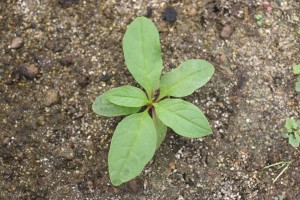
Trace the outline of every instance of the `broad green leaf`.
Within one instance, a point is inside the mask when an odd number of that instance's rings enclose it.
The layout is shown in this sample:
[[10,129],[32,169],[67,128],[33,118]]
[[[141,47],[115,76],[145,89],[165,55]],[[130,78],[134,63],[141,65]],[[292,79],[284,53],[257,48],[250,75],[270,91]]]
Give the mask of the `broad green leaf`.
[[152,120],[148,113],[146,112],[133,114],[127,117],[119,123],[116,129],[112,138],[110,149],[108,157],[109,174],[113,185],[117,186],[134,178],[139,175],[147,163],[150,161],[154,154],[156,149],[157,137],[156,129]]
[[155,148],[158,148],[161,144],[165,138],[167,130],[167,126],[164,124],[162,122],[158,117],[156,113],[154,112],[156,111],[152,112],[152,115],[153,121],[157,131],[157,147]]
[[298,81],[297,83],[296,81],[295,90],[298,92],[300,92],[300,81]]
[[109,91],[107,91],[96,98],[92,105],[92,108],[95,113],[101,116],[106,116],[110,117],[115,116],[126,115],[138,112],[141,108],[142,107],[125,107],[114,104],[107,100],[106,95]]
[[296,65],[294,65],[293,68],[293,73],[296,74],[300,74],[300,64]]
[[162,60],[160,43],[159,38],[159,34],[153,22],[145,17],[138,17],[129,25],[123,39],[123,47],[125,62],[130,72],[138,83],[144,88],[149,96],[159,81],[160,75],[163,68]]
[[140,107],[146,105],[149,101],[146,96],[144,92],[140,89],[132,86],[123,86],[111,90],[106,94],[106,98],[111,102],[114,104],[121,106],[132,107]]
[[180,99],[166,99],[154,104],[155,109],[157,114],[159,118],[163,123],[171,128],[178,134],[186,137],[193,138],[197,138],[202,137],[208,135],[212,133],[209,122],[208,121],[200,109],[196,106],[190,103]]
[[285,127],[286,128],[288,132],[293,132],[294,129],[298,129],[296,128],[298,127],[295,120],[291,118],[287,118],[286,120]]
[[190,60],[184,62],[177,68],[171,71],[162,76],[160,86],[160,98],[167,96],[182,97],[192,94],[196,90],[201,87],[208,82],[214,73],[214,69],[213,65],[208,62],[204,60],[198,60],[194,59]]
[[289,137],[289,144],[293,146],[295,148],[299,147],[300,139],[300,135],[296,134],[290,134]]

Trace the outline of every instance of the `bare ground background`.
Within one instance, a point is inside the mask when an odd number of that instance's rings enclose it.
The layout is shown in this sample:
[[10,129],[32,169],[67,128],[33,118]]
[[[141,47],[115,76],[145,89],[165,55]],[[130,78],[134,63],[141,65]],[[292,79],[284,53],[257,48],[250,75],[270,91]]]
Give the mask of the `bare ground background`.
[[[300,117],[299,96],[294,89],[295,77],[291,71],[293,65],[300,62],[300,35],[296,33],[300,28],[300,2],[296,0],[276,0],[266,3],[262,1],[216,0],[202,0],[145,1],[139,0],[122,1],[78,0],[1,0],[0,5],[0,194],[0,199],[182,199],[271,199],[280,194],[291,200],[300,199],[300,188],[299,149],[293,149],[280,134],[286,117]],[[205,59],[215,64],[216,72],[209,83],[185,99],[198,105],[206,114],[213,127],[213,135],[202,139],[188,139],[176,136],[170,129],[166,139],[142,174],[134,180],[119,187],[113,187],[110,183],[107,171],[107,155],[113,130],[122,118],[108,118],[96,116],[91,109],[92,102],[98,94],[116,86],[136,84],[126,68],[122,54],[121,41],[127,26],[135,17],[144,15],[154,21],[160,32],[165,71],[171,70],[185,60],[195,58]],[[281,172],[278,168],[262,169],[267,165],[278,162],[294,160],[286,172],[273,184],[273,179]],[[174,16],[164,15],[166,7],[172,7],[177,13],[175,23],[168,23]],[[259,14],[263,15],[262,25],[258,25],[254,17]],[[14,38],[21,38],[24,43],[19,45]],[[20,46],[14,50],[13,45]]]

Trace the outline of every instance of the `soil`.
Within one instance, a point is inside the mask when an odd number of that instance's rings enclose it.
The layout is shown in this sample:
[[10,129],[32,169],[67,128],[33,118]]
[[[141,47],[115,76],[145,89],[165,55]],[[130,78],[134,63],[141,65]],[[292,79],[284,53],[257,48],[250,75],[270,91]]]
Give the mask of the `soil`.
[[[300,149],[294,148],[281,135],[285,119],[289,117],[300,118],[300,96],[293,89],[296,79],[291,70],[293,65],[300,63],[300,36],[297,32],[300,28],[300,1],[294,0],[254,1],[226,0],[191,0],[147,1],[131,0],[127,1],[73,0],[2,0],[0,4],[0,193],[0,199],[131,199],[246,199],[271,199],[281,195],[290,200],[300,199]],[[165,71],[169,71],[185,60],[195,58],[207,60],[214,64],[216,71],[210,82],[185,99],[195,104],[204,111],[213,128],[213,135],[200,139],[189,139],[177,136],[170,129],[165,141],[139,177],[119,187],[112,187],[108,175],[107,158],[111,136],[121,117],[113,118],[100,117],[92,112],[91,106],[95,97],[111,88],[124,85],[137,85],[124,64],[121,42],[127,25],[137,16],[146,16],[155,22],[160,32]],[[263,169],[268,165],[283,161],[293,161],[280,177],[273,181],[284,168],[274,167]],[[258,14],[263,15],[263,20],[255,19]]]

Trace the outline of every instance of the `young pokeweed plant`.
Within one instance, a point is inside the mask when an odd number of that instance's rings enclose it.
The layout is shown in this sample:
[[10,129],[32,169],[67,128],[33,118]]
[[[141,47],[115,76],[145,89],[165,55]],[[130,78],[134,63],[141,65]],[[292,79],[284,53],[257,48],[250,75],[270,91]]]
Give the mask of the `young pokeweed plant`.
[[[293,72],[295,75],[300,74],[300,64],[296,65],[294,65],[293,68]],[[295,90],[298,92],[300,92],[300,75],[299,75],[296,82],[295,86]]]
[[112,138],[108,158],[109,175],[113,185],[117,186],[134,178],[139,175],[145,166],[152,158],[156,150],[160,146],[166,135],[168,126],[176,133],[182,136],[190,138],[198,138],[209,135],[212,131],[209,123],[202,111],[196,106],[183,100],[169,97],[183,97],[191,94],[196,90],[208,82],[214,73],[214,66],[205,60],[188,60],[184,62],[178,67],[170,72],[165,73],[161,78],[163,66],[160,43],[159,34],[153,22],[145,17],[138,17],[129,25],[123,39],[123,48],[126,65],[136,81],[144,88],[145,92],[137,87],[129,86],[118,87],[105,92],[96,98],[92,106],[93,111],[98,115],[110,117],[124,115],[129,115],[122,120],[117,126]]
[[287,118],[289,119],[286,119],[285,127],[285,131],[282,134],[282,135],[284,138],[288,138],[289,144],[296,148],[299,147],[300,141],[300,120],[296,120],[291,118]]

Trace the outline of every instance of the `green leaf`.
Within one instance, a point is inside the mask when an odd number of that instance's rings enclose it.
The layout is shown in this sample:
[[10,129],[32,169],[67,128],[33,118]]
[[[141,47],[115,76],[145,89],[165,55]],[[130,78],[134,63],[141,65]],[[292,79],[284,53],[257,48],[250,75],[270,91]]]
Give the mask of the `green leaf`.
[[256,16],[255,14],[255,19],[258,20],[262,20],[264,18],[263,15],[259,14],[257,14]]
[[129,25],[123,39],[123,47],[125,62],[130,72],[138,83],[144,88],[149,96],[159,81],[160,75],[163,68],[162,60],[160,43],[159,38],[159,34],[153,22],[145,17],[138,17]]
[[296,134],[290,134],[289,137],[289,144],[293,146],[295,148],[299,147],[300,139],[300,135]]
[[260,14],[256,14],[258,15],[255,15],[255,18],[257,22],[257,25],[261,26],[262,25],[264,20],[264,16]]
[[294,65],[293,68],[293,73],[296,74],[300,74],[300,64],[296,65]]
[[147,111],[141,113],[133,114],[127,117],[119,123],[116,129],[112,138],[110,149],[108,157],[109,174],[113,185],[117,186],[132,179],[140,174],[140,173],[148,162],[150,161],[154,154],[156,149],[157,137],[156,129],[152,120]]
[[299,130],[300,128],[300,120],[296,120],[296,123]]
[[161,79],[160,98],[167,96],[182,97],[192,94],[196,90],[201,87],[208,82],[214,73],[214,69],[213,65],[208,62],[204,60],[199,60],[193,59],[195,60],[189,60],[184,62],[177,68],[165,74]]
[[300,92],[300,81],[298,81],[297,83],[296,81],[295,90],[298,92]]
[[287,132],[283,132],[281,133],[282,137],[287,138],[289,137],[289,133]]
[[296,128],[298,127],[295,120],[291,118],[287,118],[289,119],[286,119],[285,128],[286,128],[288,132],[293,132],[294,129],[298,129]]
[[159,118],[163,123],[171,128],[178,134],[186,137],[193,138],[197,138],[202,137],[208,135],[212,133],[209,122],[208,121],[200,109],[196,106],[190,103],[180,99],[166,99],[154,104],[155,109],[157,114]]
[[138,112],[141,108],[142,107],[125,107],[114,104],[107,100],[106,95],[109,91],[107,91],[96,98],[92,105],[92,108],[95,113],[101,116],[106,116],[110,117],[115,116],[126,115]]
[[157,131],[157,147],[155,148],[159,148],[159,147],[165,138],[167,130],[167,126],[164,124],[162,122],[158,117],[155,111],[153,111],[152,114],[153,121]]
[[121,106],[130,107],[140,107],[145,105],[150,102],[149,101],[146,96],[144,92],[140,89],[132,86],[123,86],[111,90],[107,92],[106,97],[108,100],[114,104]]

